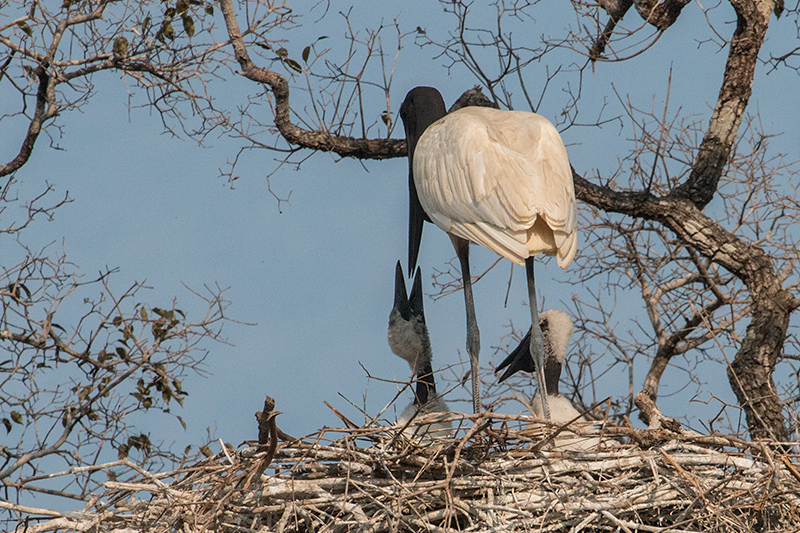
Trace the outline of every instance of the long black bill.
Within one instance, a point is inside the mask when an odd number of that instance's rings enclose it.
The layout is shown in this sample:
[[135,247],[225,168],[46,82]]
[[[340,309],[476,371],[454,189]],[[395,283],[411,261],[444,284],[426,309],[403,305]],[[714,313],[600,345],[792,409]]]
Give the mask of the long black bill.
[[520,371],[533,372],[534,370],[533,362],[530,353],[530,329],[518,346],[496,367],[495,372],[499,372],[504,369],[506,369],[499,379],[499,383],[504,381]]
[[422,286],[422,281],[421,268],[417,267],[411,292],[408,299],[410,306],[412,315],[420,317],[423,324],[425,324]]
[[[506,369],[498,382],[502,382],[521,370],[532,374],[535,370],[530,351],[530,329],[517,347],[496,367],[495,372]],[[545,362],[544,369],[546,394],[558,394],[559,383],[562,366],[552,352],[552,347],[548,338],[549,334],[549,320],[539,320],[545,344]]]
[[404,274],[402,268],[401,263],[398,259],[396,266],[395,279],[395,287],[394,308],[397,309],[403,319],[407,321],[412,317],[412,308],[407,297]]
[[431,221],[428,215],[424,212],[417,193],[413,172],[413,158],[417,143],[427,127],[447,114],[444,101],[439,91],[431,87],[416,87],[408,93],[400,109],[400,115],[404,125],[406,136],[409,166],[409,235],[408,264],[409,272],[413,271],[416,266],[420,247],[423,227],[425,221]]

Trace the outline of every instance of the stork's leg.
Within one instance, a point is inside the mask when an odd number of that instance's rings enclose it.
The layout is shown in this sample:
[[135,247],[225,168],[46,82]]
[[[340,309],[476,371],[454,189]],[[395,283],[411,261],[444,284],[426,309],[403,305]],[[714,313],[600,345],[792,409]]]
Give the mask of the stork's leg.
[[480,335],[476,319],[469,263],[469,241],[450,235],[452,241],[461,265],[466,310],[467,332],[467,351],[470,358],[473,402],[473,411],[476,415],[481,410],[480,399],[479,365]]
[[533,263],[535,258],[529,256],[525,261],[532,324],[531,328],[530,343],[530,353],[532,357],[534,365],[534,374],[539,394],[542,399],[543,414],[546,419],[550,419],[550,411],[545,387],[544,370],[544,349],[543,338],[539,322],[536,295]]

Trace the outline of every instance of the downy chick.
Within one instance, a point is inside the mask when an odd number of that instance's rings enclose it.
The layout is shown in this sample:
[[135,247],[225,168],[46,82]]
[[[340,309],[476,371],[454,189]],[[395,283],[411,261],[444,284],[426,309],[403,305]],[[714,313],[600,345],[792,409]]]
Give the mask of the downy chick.
[[[397,424],[404,425],[414,417],[430,413],[445,412],[449,411],[447,404],[436,392],[434,376],[432,369],[432,353],[428,330],[425,322],[421,281],[421,269],[417,269],[410,297],[407,294],[401,265],[399,260],[396,267],[394,305],[389,316],[388,341],[392,352],[409,363],[416,380],[416,392],[414,401],[403,410]],[[444,436],[450,432],[453,423],[447,421],[428,424],[420,426],[410,425],[404,432],[408,436],[415,435]]]

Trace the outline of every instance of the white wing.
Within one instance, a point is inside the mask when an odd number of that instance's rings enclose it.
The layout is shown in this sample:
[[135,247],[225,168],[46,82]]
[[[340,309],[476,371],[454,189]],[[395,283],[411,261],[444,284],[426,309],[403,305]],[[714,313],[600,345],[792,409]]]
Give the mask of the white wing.
[[533,113],[473,107],[467,107],[450,114],[430,126],[418,141],[414,156],[414,178],[421,204],[434,223],[445,231],[479,244],[519,264],[524,264],[524,258],[541,253],[558,256],[558,263],[563,269],[573,260],[577,247],[576,227],[577,217],[572,176],[565,148],[555,127],[544,118]]

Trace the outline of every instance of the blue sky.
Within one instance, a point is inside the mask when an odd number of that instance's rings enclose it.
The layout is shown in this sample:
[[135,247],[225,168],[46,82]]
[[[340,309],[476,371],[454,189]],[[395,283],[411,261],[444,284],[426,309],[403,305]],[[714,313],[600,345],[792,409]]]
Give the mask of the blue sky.
[[[392,300],[395,261],[406,256],[407,160],[359,163],[319,153],[296,169],[283,169],[270,179],[272,188],[292,197],[279,209],[265,179],[276,155],[262,151],[248,153],[235,173],[240,177],[232,187],[220,174],[239,146],[235,140],[210,137],[207,148],[163,133],[158,117],[143,110],[128,111],[126,91],[117,73],[96,77],[97,93],[82,111],[65,113],[58,151],[41,139],[30,162],[17,174],[23,191],[34,191],[49,181],[61,195],[68,190],[73,202],[60,209],[52,222],[40,221],[25,234],[27,244],[64,249],[69,259],[90,277],[107,266],[120,268],[112,283],[120,291],[139,280],[153,288],[141,296],[152,305],[169,306],[174,296],[186,312],[203,312],[203,306],[183,285],[199,290],[203,285],[228,287],[229,317],[252,325],[228,324],[224,330],[231,345],[207,344],[209,378],[190,377],[183,387],[190,393],[180,414],[190,427],[185,431],[175,422],[147,416],[140,426],[158,440],[200,444],[208,426],[214,435],[234,444],[258,435],[253,413],[261,408],[265,393],[276,398],[280,427],[298,436],[341,423],[322,402],[327,401],[356,421],[364,420],[340,395],[376,414],[395,394],[394,384],[368,380],[361,365],[377,377],[406,381],[409,375],[408,365],[390,352],[385,336]],[[696,3],[688,5],[679,22],[647,53],[622,65],[599,64],[584,80],[586,121],[605,104],[618,105],[613,89],[645,108],[663,106],[666,82],[672,68],[671,109],[708,118],[717,95],[727,51],[697,43],[711,34]],[[475,287],[477,314],[482,336],[481,363],[502,360],[494,351],[512,323],[521,332],[529,323],[523,269],[515,266],[508,304],[504,306],[511,263],[503,262]],[[446,70],[432,48],[419,48],[408,38],[399,61],[392,92],[392,110],[395,116],[406,92],[418,84],[438,86],[448,104],[476,82],[462,69]],[[453,371],[466,372],[463,296],[458,293],[424,304],[434,350],[434,367],[464,363]],[[777,149],[797,155],[798,111],[778,104],[797,83],[796,74],[776,73],[766,77],[761,66],[749,111],[759,110],[769,131],[786,131]],[[629,147],[617,124],[600,129],[572,128],[563,134],[573,166],[581,173],[612,168]],[[450,22],[435,2],[384,3],[372,3],[354,19],[366,27],[376,20],[397,18],[407,32],[419,25],[432,32]],[[567,307],[572,296],[585,288],[563,282],[571,279],[550,260],[538,264],[537,285],[546,307]],[[433,269],[445,269],[454,255],[447,236],[430,224],[425,229],[420,262],[429,294]],[[342,18],[333,14],[293,34],[291,55],[323,33],[344,47]],[[677,386],[667,373],[662,389],[664,411],[683,416],[695,387],[669,398]],[[256,89],[240,78],[217,84],[221,102],[234,107],[236,95]],[[703,386],[727,402],[734,399],[718,366]],[[565,97],[563,90],[551,90],[539,113],[555,120]],[[496,260],[491,253],[472,246],[475,273]],[[447,396],[455,409],[470,410],[465,389]],[[637,295],[623,295],[621,303],[632,315],[642,310]],[[608,380],[598,385],[597,398],[619,393],[619,386]],[[718,409],[692,405],[701,419]],[[644,357],[637,365],[638,387],[646,370]],[[772,39],[786,30],[773,20]],[[398,412],[412,396],[407,392],[397,406]],[[547,21],[537,20],[533,32],[538,34]],[[622,312],[618,328],[630,328]]]

